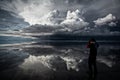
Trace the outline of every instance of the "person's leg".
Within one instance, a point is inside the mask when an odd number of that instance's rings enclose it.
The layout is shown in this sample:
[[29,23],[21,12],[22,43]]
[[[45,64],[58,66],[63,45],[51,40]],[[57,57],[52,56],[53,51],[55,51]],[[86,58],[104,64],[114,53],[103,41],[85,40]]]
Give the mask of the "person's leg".
[[93,72],[92,66],[92,62],[89,58],[88,65],[90,74],[94,73]]
[[93,80],[93,71],[92,67],[93,65],[91,60],[90,58],[88,62],[89,72],[89,79],[87,80]]
[[93,79],[91,80],[96,80],[97,78],[97,70],[96,59],[93,64],[93,68],[94,70],[93,75]]
[[97,70],[96,59],[95,59],[93,67],[94,67],[94,74],[97,74]]

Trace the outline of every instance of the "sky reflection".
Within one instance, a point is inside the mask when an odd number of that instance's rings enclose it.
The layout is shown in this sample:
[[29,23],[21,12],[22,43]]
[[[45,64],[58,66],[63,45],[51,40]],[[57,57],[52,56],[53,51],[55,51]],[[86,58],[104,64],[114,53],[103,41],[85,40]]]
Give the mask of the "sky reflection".
[[[80,45],[62,46],[58,46],[42,44],[32,43],[30,44],[22,44],[5,46],[1,48],[0,49],[0,70],[3,72],[0,72],[1,75],[4,76],[9,76],[8,73],[10,73],[15,76],[15,80],[18,76],[19,77],[23,78],[27,76],[28,77],[32,76],[33,78],[31,79],[35,79],[35,76],[39,76],[40,77],[39,80],[42,76],[43,80],[51,80],[47,77],[60,76],[63,77],[68,76],[68,74],[74,75],[72,74],[74,74],[78,76],[84,74],[85,74],[88,69],[88,62],[89,49],[87,49],[85,45]],[[108,70],[119,70],[119,68],[114,68],[120,65],[117,64],[119,63],[120,55],[119,56],[120,47],[116,45],[100,45],[99,49],[98,50],[97,60],[98,70],[100,72],[104,72]],[[61,77],[57,77],[59,78]],[[21,80],[23,80],[22,78]],[[47,73],[47,76],[46,75]],[[6,80],[6,77],[5,78]]]

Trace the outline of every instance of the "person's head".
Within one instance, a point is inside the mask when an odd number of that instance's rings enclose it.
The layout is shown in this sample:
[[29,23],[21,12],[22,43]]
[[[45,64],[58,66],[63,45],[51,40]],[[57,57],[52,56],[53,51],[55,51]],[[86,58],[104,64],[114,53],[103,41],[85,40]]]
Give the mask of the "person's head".
[[96,42],[97,41],[93,38],[92,37],[90,41]]
[[93,38],[92,38],[88,41],[91,43],[95,43],[97,41]]

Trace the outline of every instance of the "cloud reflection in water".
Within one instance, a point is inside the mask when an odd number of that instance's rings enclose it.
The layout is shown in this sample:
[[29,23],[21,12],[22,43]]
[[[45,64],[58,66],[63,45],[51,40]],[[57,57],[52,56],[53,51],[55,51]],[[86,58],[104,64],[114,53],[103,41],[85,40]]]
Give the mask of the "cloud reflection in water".
[[[33,53],[27,58],[25,60],[19,67],[25,70],[33,70],[40,71],[45,69],[46,70],[51,70],[55,71],[64,70],[68,70],[66,71],[72,70],[79,71],[81,67],[81,66],[84,62],[87,66],[87,61],[86,63],[88,56],[88,52],[86,51],[83,53],[82,54],[80,50],[83,48],[68,48],[70,49],[65,48],[67,49],[63,48],[55,50],[57,49],[53,47],[51,49],[47,48],[45,48],[45,47],[40,49],[38,48],[40,51],[41,49],[41,53],[37,53],[37,56],[36,54],[35,56]],[[97,60],[98,63],[102,63],[109,67],[113,67],[111,66],[115,65],[115,60],[113,60],[117,57],[114,55],[104,56],[98,55]],[[35,51],[37,52],[37,48],[36,50],[35,47],[33,52],[35,53]],[[48,53],[46,54],[43,52],[47,51],[48,49]],[[107,48],[107,50],[105,52],[109,50]],[[29,50],[30,49],[26,50],[29,51]],[[98,54],[100,54],[99,51]],[[38,54],[40,54],[39,56]],[[111,56],[113,57],[110,57]]]

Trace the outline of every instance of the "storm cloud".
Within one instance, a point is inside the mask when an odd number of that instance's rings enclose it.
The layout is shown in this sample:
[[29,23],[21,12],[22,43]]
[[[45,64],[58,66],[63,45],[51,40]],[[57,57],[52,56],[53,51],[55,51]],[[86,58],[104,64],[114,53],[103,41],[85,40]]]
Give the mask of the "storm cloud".
[[[58,10],[64,13],[61,13],[63,17],[64,15],[65,17],[64,12],[67,12],[69,10],[74,10],[78,9],[78,10],[82,11],[82,12],[85,16],[85,18],[90,19],[88,16],[88,15],[92,15],[93,13],[93,16],[91,17],[97,16],[94,18],[101,17],[102,17],[106,15],[111,13],[112,14],[118,17],[120,16],[118,15],[120,7],[119,4],[120,3],[119,0],[33,0],[35,1],[31,0],[2,0],[1,2],[0,0],[0,5],[1,9],[2,9],[15,13],[19,16],[25,19],[25,21],[32,22],[34,23],[35,22],[31,20],[42,18],[41,17],[43,16],[54,10]],[[95,14],[96,10],[98,14]]]
[[[40,25],[53,25],[53,27],[63,26],[64,29],[63,30],[67,29],[68,31],[70,28],[70,31],[74,29],[75,30],[83,28],[83,32],[85,30],[90,31],[88,30],[93,30],[93,28],[90,28],[96,25],[98,26],[99,25],[103,26],[103,24],[107,24],[109,26],[118,26],[116,22],[116,20],[118,20],[120,19],[119,10],[120,12],[120,7],[119,5],[120,1],[118,0],[33,0],[0,0],[0,9],[8,11],[11,15],[19,18],[23,18],[24,21],[29,23],[31,25],[39,24]],[[116,19],[114,19],[109,21],[107,18],[109,17],[114,18]],[[75,14],[79,14],[79,16],[77,15]]]

